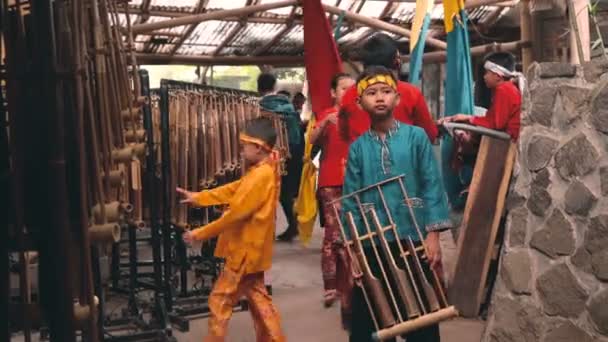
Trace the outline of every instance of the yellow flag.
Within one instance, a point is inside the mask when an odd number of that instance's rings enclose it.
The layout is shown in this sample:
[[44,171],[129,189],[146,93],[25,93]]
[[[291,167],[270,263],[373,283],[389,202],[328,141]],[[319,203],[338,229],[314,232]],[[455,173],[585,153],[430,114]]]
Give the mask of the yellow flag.
[[444,12],[444,21],[445,29],[446,33],[453,31],[454,27],[453,22],[453,18],[458,15],[462,9],[464,9],[464,0],[443,0]]
[[312,148],[313,147],[310,143],[310,136],[315,124],[314,116],[311,116],[307,129],[304,156],[304,162],[298,196],[295,203],[294,208],[297,216],[299,236],[301,243],[307,247],[311,239],[315,221],[318,212],[316,195],[317,169],[313,163],[311,158]]

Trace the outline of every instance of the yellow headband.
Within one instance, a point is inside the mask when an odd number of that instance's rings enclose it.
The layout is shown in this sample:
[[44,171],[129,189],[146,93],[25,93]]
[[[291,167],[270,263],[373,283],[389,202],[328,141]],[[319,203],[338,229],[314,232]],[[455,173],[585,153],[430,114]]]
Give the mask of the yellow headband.
[[252,137],[244,133],[240,133],[239,138],[241,142],[250,143],[255,144],[270,152],[273,150],[267,143],[262,140],[258,138]]
[[369,87],[375,84],[379,83],[383,83],[389,86],[395,90],[398,88],[394,79],[391,75],[381,74],[382,75],[377,75],[362,79],[357,85],[358,95],[362,95],[365,90]]

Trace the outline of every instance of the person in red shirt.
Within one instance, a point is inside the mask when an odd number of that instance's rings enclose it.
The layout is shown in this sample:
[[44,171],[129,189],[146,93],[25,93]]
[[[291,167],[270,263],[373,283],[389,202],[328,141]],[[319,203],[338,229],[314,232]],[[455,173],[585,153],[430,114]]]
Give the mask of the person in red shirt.
[[343,285],[350,279],[347,269],[348,263],[345,248],[336,242],[341,241],[340,227],[331,202],[341,197],[345,166],[348,153],[349,144],[340,137],[337,125],[338,117],[339,102],[344,92],[354,84],[354,80],[349,74],[339,73],[334,76],[331,83],[331,91],[335,105],[317,114],[317,121],[310,139],[311,144],[321,147],[320,167],[319,168],[317,197],[321,205],[324,218],[324,235],[322,249],[321,265],[325,292],[324,297],[324,302],[327,307],[331,306],[338,297],[342,298],[342,312],[348,312],[348,303],[344,301],[351,296],[341,295],[340,291],[351,287]]
[[[512,80],[516,77],[520,78],[520,74],[514,71],[515,67],[515,59],[511,54],[500,52],[486,56],[484,64],[484,82],[487,89],[482,85],[478,85],[477,93],[481,95],[487,94],[492,96],[487,100],[482,96],[478,97],[479,102],[489,103],[489,108],[483,117],[466,114],[458,114],[441,119],[438,123],[449,122],[462,122],[508,133],[514,143],[519,139],[521,108],[521,92]],[[455,145],[454,155],[451,163],[453,168],[457,171],[462,182],[466,187],[461,196],[468,196],[468,186],[472,180],[475,163],[480,142],[480,136],[463,130],[456,130],[454,136]],[[524,79],[519,79],[519,85],[523,86]]]
[[518,74],[514,72],[514,62],[513,58],[510,54],[502,53],[496,53],[487,57],[484,66],[485,71],[484,76],[484,83],[491,90],[492,94],[491,102],[488,110],[484,116],[476,116],[464,114],[457,114],[440,120],[440,122],[461,122],[496,130],[503,131],[509,134],[513,141],[517,141],[519,136],[520,128],[521,104],[521,94],[519,90],[512,80]]
[[[400,101],[394,111],[395,118],[401,122],[412,125],[418,126],[424,129],[430,141],[434,142],[438,134],[438,129],[431,116],[424,97],[418,88],[406,82],[398,81],[397,89],[400,95]],[[355,85],[345,92],[342,99],[339,120],[340,133],[345,140],[351,143],[370,128],[371,124],[368,114],[358,105],[358,95]],[[391,37],[383,33],[379,33],[369,38],[364,45],[362,51],[362,60],[365,67],[376,65],[383,66],[391,70],[396,74],[401,68],[401,59],[397,44]]]

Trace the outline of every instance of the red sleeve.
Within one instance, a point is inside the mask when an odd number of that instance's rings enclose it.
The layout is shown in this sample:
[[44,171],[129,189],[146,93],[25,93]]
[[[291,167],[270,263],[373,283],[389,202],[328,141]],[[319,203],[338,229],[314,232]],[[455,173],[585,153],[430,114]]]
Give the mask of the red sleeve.
[[438,129],[435,123],[432,118],[427,105],[424,97],[421,92],[417,91],[417,99],[414,110],[414,125],[418,126],[424,129],[430,141],[434,142],[437,137],[438,133]]
[[474,125],[496,130],[506,131],[511,111],[512,104],[511,94],[502,87],[497,87],[494,94],[490,108],[484,117],[476,117],[470,122]]
[[314,128],[316,129],[323,120],[331,113],[335,112],[335,109],[333,108],[329,108],[327,109],[326,109],[317,114],[316,115]]

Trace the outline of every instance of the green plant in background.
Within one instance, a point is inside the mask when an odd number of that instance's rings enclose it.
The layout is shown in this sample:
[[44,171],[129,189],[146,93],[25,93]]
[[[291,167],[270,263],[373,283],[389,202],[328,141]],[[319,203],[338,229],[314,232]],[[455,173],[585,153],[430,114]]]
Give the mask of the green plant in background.
[[298,83],[300,82],[304,82],[305,76],[305,68],[275,68],[274,71],[278,79],[280,80]]
[[602,54],[605,59],[608,59],[608,52],[605,46],[598,21],[598,17],[599,7],[600,0],[597,0],[593,3],[589,3],[589,15],[592,21],[596,31],[597,36],[598,36],[596,40],[592,43],[591,49],[592,51],[599,47],[601,48]]

